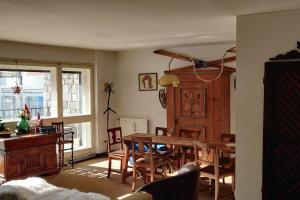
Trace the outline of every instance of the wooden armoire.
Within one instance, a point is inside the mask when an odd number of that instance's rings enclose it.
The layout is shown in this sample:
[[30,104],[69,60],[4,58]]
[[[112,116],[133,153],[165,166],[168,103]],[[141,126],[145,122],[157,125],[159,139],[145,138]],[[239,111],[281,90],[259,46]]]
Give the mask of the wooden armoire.
[[[223,133],[230,133],[230,74],[235,72],[235,68],[225,67],[221,76],[218,80],[208,83],[199,80],[195,74],[193,68],[188,66],[188,67],[177,68],[170,71],[164,72],[174,74],[180,78],[180,87],[176,88],[169,86],[167,88],[167,124],[168,128],[174,130],[174,134],[178,136],[179,130],[183,128],[200,129],[205,133],[206,139],[210,140],[215,139],[220,140],[220,135]],[[199,76],[207,79],[211,79],[217,76],[219,72],[219,69],[201,69],[197,71]]]

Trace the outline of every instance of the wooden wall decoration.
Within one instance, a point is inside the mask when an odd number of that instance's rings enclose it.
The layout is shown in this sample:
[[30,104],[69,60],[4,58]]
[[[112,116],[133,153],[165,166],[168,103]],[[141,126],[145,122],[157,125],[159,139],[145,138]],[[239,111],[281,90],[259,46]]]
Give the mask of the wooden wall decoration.
[[299,51],[293,50],[285,54],[282,54],[270,59],[271,61],[265,63],[264,94],[264,114],[263,159],[263,200],[276,200],[283,199],[287,200],[292,199],[300,199],[300,124],[300,60],[299,62],[300,55]]

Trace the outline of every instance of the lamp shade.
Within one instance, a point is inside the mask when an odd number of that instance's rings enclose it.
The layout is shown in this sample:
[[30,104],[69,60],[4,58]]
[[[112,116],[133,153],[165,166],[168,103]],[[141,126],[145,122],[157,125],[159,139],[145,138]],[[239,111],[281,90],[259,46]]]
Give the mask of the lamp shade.
[[166,74],[164,75],[159,79],[158,84],[162,87],[171,86],[175,87],[179,87],[180,83],[180,81],[178,77],[176,75],[172,74]]

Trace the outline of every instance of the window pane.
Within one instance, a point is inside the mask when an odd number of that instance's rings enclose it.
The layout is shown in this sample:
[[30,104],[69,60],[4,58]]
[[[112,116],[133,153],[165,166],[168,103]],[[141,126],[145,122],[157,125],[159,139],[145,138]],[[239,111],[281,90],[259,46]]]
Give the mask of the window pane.
[[[53,117],[56,113],[52,111],[55,110],[54,107],[56,105],[53,92],[53,85],[51,81],[53,74],[48,70],[17,70],[19,71],[13,70],[0,69],[0,117],[6,120],[16,120],[19,112],[23,109],[25,104],[29,107],[32,116],[36,116],[38,112],[43,117]],[[16,81],[22,88],[20,95],[13,94],[13,89],[11,88],[16,85]]]
[[63,90],[63,112],[64,116],[70,116],[86,114],[90,114],[90,95],[91,91],[90,84],[90,70],[88,69],[77,69],[63,68],[62,78]]
[[[84,123],[66,124],[64,128],[65,133],[72,131],[74,132],[74,148],[77,149],[86,148],[90,148],[91,146],[91,123],[89,122],[84,122]],[[69,134],[68,134],[64,137],[71,140],[71,135]],[[71,147],[69,145],[68,147],[66,143],[66,148],[67,148]],[[70,145],[72,144],[67,144]]]

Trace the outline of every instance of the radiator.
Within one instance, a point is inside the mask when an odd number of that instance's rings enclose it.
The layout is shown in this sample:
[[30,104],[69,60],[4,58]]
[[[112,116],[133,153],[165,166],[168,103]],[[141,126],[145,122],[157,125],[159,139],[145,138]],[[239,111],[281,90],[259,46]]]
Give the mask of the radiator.
[[135,133],[148,133],[148,121],[147,119],[143,119],[127,118],[121,118],[117,120],[117,124],[122,128],[122,132],[123,136],[124,136]]

